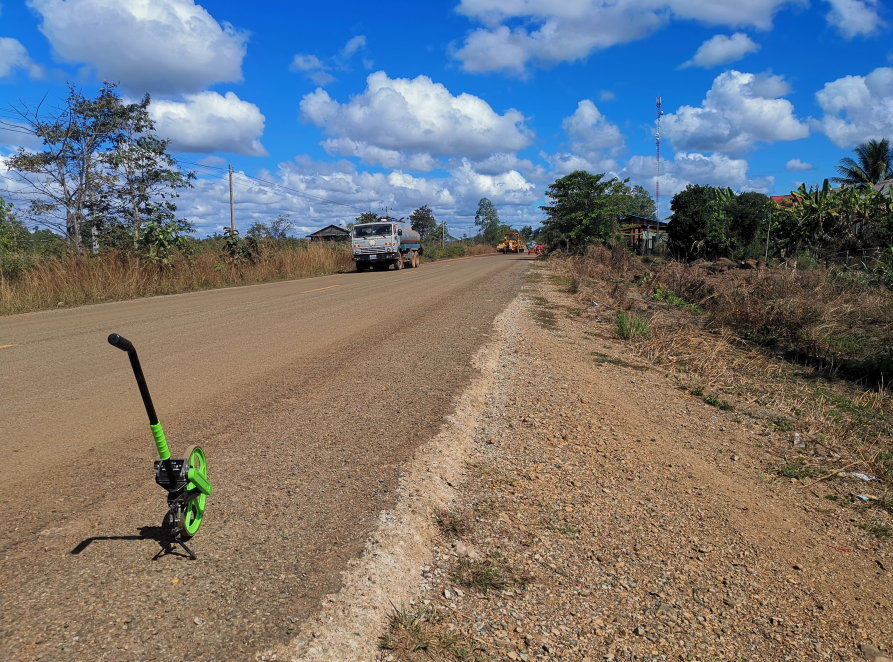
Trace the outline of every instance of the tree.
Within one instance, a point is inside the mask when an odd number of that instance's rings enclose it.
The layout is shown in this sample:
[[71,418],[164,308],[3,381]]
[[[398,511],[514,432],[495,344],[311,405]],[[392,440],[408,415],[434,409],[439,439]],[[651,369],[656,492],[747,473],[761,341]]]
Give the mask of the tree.
[[[148,112],[150,99],[147,94],[139,104],[123,104],[114,84],[105,83],[95,99],[87,98],[81,90],[69,85],[69,94],[60,108],[46,110],[42,102],[33,108],[24,104],[15,110],[32,133],[43,141],[43,151],[20,150],[7,162],[31,199],[25,213],[36,222],[63,235],[70,253],[74,251],[79,261],[83,254],[85,225],[90,228],[93,253],[98,252],[100,234],[105,233],[122,248],[127,238],[134,251],[139,250],[141,225],[151,222],[162,228],[172,223],[183,229],[185,221],[175,220],[177,189],[190,187],[194,174],[181,172],[167,150],[169,142],[153,136],[154,126]],[[161,236],[156,229],[152,236]]]
[[617,219],[631,208],[631,189],[625,184],[629,181],[615,178],[604,182],[604,174],[593,175],[585,171],[579,170],[557,180],[549,188],[545,195],[552,200],[553,205],[540,207],[548,216],[542,225],[549,236],[563,238],[569,245],[597,241],[607,243],[615,239],[617,231]]
[[356,219],[356,224],[373,223],[379,220],[379,216],[375,212],[369,211],[360,214]]
[[13,108],[31,132],[43,141],[43,151],[31,151],[21,148],[7,162],[10,171],[14,171],[32,197],[27,212],[33,219],[64,234],[69,251],[73,250],[79,261],[83,256],[82,229],[85,209],[91,197],[104,182],[98,175],[97,160],[105,145],[116,138],[120,130],[120,101],[115,92],[115,86],[106,84],[100,91],[96,99],[89,99],[73,86],[69,86],[69,94],[61,108],[45,112],[42,103],[33,108],[26,105]]
[[646,218],[656,218],[656,207],[655,202],[651,195],[641,185],[637,185],[632,188],[630,196],[630,210],[626,213]]
[[0,196],[0,256],[6,253],[9,253],[16,249],[22,238],[28,234],[27,230],[18,218],[14,215],[12,203],[8,203]]
[[533,230],[532,226],[527,225],[522,227],[519,232],[519,233],[524,241],[529,241],[533,238],[534,234],[534,230]]
[[417,232],[423,240],[429,238],[437,227],[437,222],[430,208],[426,205],[413,211],[410,215],[411,228]]
[[671,201],[672,216],[668,228],[669,248],[675,252],[685,255],[704,255],[713,258],[727,255],[731,244],[729,216],[725,213],[725,206],[734,194],[729,190],[718,189],[714,187],[689,184],[686,189],[676,194]]
[[737,259],[741,259],[762,256],[765,252],[757,249],[756,244],[764,245],[765,232],[769,219],[775,205],[768,196],[757,192],[745,192],[734,196],[725,203],[725,212],[729,219],[728,229],[733,240],[731,250]]
[[[140,103],[124,104],[118,99],[119,130],[112,146],[99,158],[107,170],[109,185],[102,190],[103,195],[95,196],[94,214],[98,216],[110,215],[115,218],[123,218],[132,230],[134,249],[139,245],[142,225],[150,222],[160,227],[174,221],[176,209],[173,198],[179,197],[178,189],[191,188],[195,175],[191,172],[183,173],[176,167],[178,162],[166,151],[171,141],[160,139],[152,133],[155,127],[148,111],[150,97],[147,93]],[[96,228],[100,219],[91,225]]]
[[479,206],[474,221],[475,225],[479,228],[479,232],[487,243],[495,243],[499,238],[499,230],[500,222],[498,213],[492,202],[486,198],[482,198],[479,202]]
[[880,140],[870,140],[866,143],[859,144],[853,151],[856,156],[856,160],[849,157],[842,158],[836,168],[840,176],[832,178],[833,183],[862,188],[893,178],[893,148],[887,139]]

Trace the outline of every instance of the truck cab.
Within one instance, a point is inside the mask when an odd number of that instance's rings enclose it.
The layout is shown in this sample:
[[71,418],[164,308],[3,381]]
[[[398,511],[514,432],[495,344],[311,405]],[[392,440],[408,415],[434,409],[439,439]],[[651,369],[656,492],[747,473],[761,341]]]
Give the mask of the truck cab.
[[351,232],[351,248],[357,271],[361,272],[369,268],[383,271],[391,266],[396,270],[418,267],[422,249],[419,235],[404,221],[382,216],[377,222],[355,225]]

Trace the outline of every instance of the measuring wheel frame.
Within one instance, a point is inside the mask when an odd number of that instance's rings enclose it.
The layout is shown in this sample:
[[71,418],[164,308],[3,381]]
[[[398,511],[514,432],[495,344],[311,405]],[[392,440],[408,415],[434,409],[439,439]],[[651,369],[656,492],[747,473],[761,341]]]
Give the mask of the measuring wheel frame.
[[164,519],[164,528],[168,535],[161,543],[162,549],[155,558],[171,552],[173,544],[179,545],[195,560],[195,555],[184,543],[197,533],[203,520],[207,497],[212,493],[213,488],[208,478],[207,462],[203,448],[195,445],[188,448],[184,459],[172,459],[163,430],[156,414],[136,351],[131,342],[117,334],[111,334],[108,338],[109,343],[127,353],[149,419],[150,427],[160,459],[155,461],[155,482],[168,492],[168,511]]

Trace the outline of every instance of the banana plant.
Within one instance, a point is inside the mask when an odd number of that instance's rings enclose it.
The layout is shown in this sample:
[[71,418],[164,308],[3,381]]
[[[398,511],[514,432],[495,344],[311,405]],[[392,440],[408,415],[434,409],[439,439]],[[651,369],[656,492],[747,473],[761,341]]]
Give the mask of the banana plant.
[[805,184],[801,184],[797,191],[792,191],[794,202],[793,208],[799,219],[798,228],[804,231],[807,239],[810,243],[814,243],[819,237],[826,236],[840,213],[839,202],[834,190],[830,185],[829,180],[825,179],[821,188],[817,187],[806,189]]

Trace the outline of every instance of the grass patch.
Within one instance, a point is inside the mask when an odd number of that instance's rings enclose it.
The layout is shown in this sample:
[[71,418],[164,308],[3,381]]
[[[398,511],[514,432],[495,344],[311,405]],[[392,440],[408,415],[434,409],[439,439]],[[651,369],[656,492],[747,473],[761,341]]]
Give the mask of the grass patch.
[[473,508],[474,515],[479,518],[486,516],[502,509],[505,505],[505,501],[501,499],[497,498],[488,497],[475,502]]
[[487,659],[473,641],[462,640],[445,626],[442,614],[431,605],[418,608],[396,607],[392,605],[392,612],[388,615],[387,630],[378,640],[379,650],[390,652],[397,659],[407,662],[417,662],[433,660],[458,661]]
[[656,286],[655,291],[650,298],[654,300],[662,301],[669,304],[689,311],[697,315],[703,315],[707,312],[702,308],[683,299],[670,290],[665,289],[659,282]]
[[461,537],[467,529],[467,518],[460,513],[445,511],[437,509],[434,514],[435,521],[443,534],[447,537]]
[[479,561],[468,559],[459,559],[456,567],[451,575],[452,580],[462,586],[475,589],[484,594],[492,590],[501,591],[515,585],[526,583],[527,578],[515,571],[504,556]]
[[708,395],[703,398],[705,403],[711,406],[717,407],[721,410],[726,411],[730,411],[735,409],[734,405],[728,402],[729,401],[722,400],[713,395]]
[[777,469],[776,473],[780,476],[787,478],[794,478],[799,480],[813,478],[822,476],[829,472],[823,467],[808,466],[798,462],[793,463],[782,465]]
[[619,337],[625,340],[648,340],[651,336],[651,332],[647,318],[642,315],[634,313],[628,313],[624,311],[618,311],[615,320],[615,328]]
[[704,395],[704,390],[702,386],[698,386],[693,388],[689,391],[692,395],[700,397]]
[[877,538],[893,537],[893,526],[877,521],[872,521],[861,524],[860,527],[861,528]]

